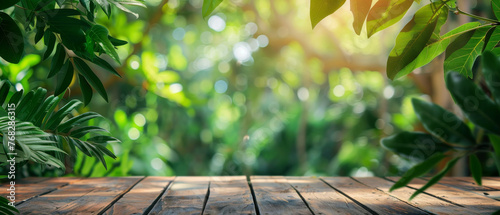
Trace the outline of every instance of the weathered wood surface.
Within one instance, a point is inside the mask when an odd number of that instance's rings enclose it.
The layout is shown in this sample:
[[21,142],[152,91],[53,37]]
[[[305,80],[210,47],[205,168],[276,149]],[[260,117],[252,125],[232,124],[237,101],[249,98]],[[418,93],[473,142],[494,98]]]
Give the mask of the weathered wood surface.
[[[500,201],[495,200],[495,195],[500,192],[500,178],[484,177],[483,186],[476,185],[471,177],[444,178],[439,183],[424,192],[411,201],[408,200],[412,193],[426,183],[429,178],[414,179],[408,186],[389,192],[390,188],[399,177],[380,178],[376,177],[357,178],[341,177],[322,177],[242,176],[193,177],[129,177],[107,178],[29,178],[16,181],[16,207],[24,214],[230,214],[490,214],[500,209]],[[7,197],[9,185],[5,182],[1,187],[0,194]]]

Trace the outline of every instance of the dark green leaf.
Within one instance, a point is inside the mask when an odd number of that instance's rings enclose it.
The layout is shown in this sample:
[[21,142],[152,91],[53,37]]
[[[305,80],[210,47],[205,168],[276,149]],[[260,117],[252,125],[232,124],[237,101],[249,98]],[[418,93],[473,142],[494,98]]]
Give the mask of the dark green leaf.
[[423,192],[428,188],[437,183],[456,163],[460,157],[456,157],[447,163],[444,169],[443,169],[436,175],[429,180],[424,186],[419,189],[414,193],[412,195],[410,198],[410,200],[411,200],[419,194]]
[[2,84],[2,85],[0,89],[0,106],[2,106],[2,103],[3,105],[7,97],[11,86],[10,85],[8,82],[3,81]]
[[390,189],[390,191],[406,186],[412,180],[417,177],[419,177],[425,174],[435,167],[440,161],[446,157],[446,156],[439,152],[434,154],[426,160],[412,167],[412,168],[405,172],[405,173]]
[[438,152],[444,153],[452,148],[438,139],[429,134],[418,132],[401,132],[401,133],[382,139],[381,142],[382,146],[402,157],[412,160],[420,161],[428,159],[429,157]]
[[493,153],[492,151],[492,155],[495,161],[495,163],[497,167],[498,172],[500,172],[500,137],[492,134],[490,134],[489,136],[488,134],[491,143],[493,147],[494,151]]
[[481,53],[483,49],[486,34],[489,29],[487,28],[480,28],[472,32],[468,32],[459,36],[446,50],[446,56],[445,60],[444,65],[445,72],[452,71],[458,72],[469,77],[472,77],[472,67],[476,59]]
[[414,0],[379,0],[372,8],[368,14],[367,21],[367,36],[370,37],[377,32],[386,28],[396,23],[403,18],[407,11],[411,6]]
[[47,114],[51,107],[52,107],[58,104],[59,100],[59,98],[52,95],[47,98],[37,111],[37,113],[34,117],[32,122],[33,122],[34,125],[40,127],[42,122],[45,117],[48,117]]
[[106,61],[96,56],[92,60],[93,63],[110,72],[119,77],[121,77],[119,73],[115,70],[113,66],[112,66]]
[[104,27],[100,25],[94,25],[87,33],[87,35],[91,38],[93,42],[97,43],[109,56],[117,62],[120,63],[120,60],[115,48],[111,42],[108,37],[109,33],[107,29]]
[[125,12],[133,15],[136,19],[140,16],[138,15],[140,14],[133,12],[127,8],[122,5],[121,2],[117,2],[113,0],[107,0],[113,4],[119,9]]
[[353,25],[354,31],[355,29],[356,34],[360,35],[362,28],[363,25],[370,9],[372,2],[372,0],[351,0],[350,3],[350,8],[354,18]]
[[78,106],[83,103],[77,100],[72,100],[69,102],[58,110],[58,111],[51,116],[47,122],[47,124],[45,127],[50,130],[55,130],[56,128],[64,118],[65,117],[69,114]]
[[486,95],[473,81],[466,78],[456,72],[449,72],[446,76],[446,84],[455,102],[462,110],[469,120],[492,133],[500,134],[500,108],[492,101]]
[[109,18],[111,14],[111,8],[109,2],[106,0],[92,0],[95,4],[99,5],[103,11],[108,17]]
[[412,103],[416,114],[419,119],[422,123],[426,130],[435,136],[439,137],[443,140],[449,143],[454,143],[462,145],[470,146],[475,144],[475,139],[472,134],[468,126],[464,123],[454,114],[433,103],[426,102],[420,99],[413,98]]
[[58,126],[57,125],[57,130],[60,132],[66,133],[70,131],[69,130],[91,119],[102,117],[102,116],[96,113],[92,112],[87,112],[71,118]]
[[497,19],[500,19],[500,0],[491,0],[492,8],[495,15]]
[[82,60],[78,58],[73,58],[76,66],[80,73],[93,88],[107,101],[108,101],[108,99],[106,91],[101,81],[100,80],[94,73],[86,63]]
[[223,0],[203,0],[202,13],[203,18],[205,18],[209,16],[215,9]]
[[51,10],[47,10],[39,12],[38,15],[46,20],[50,20],[63,18],[73,16],[78,16],[82,14],[77,10],[71,9],[49,9]]
[[85,9],[89,12],[94,12],[90,10],[90,2],[91,4],[90,0],[79,0],[81,5],[83,5]]
[[[57,74],[61,69],[63,65],[64,61],[66,57],[66,53],[63,45],[62,44],[58,44],[56,50],[56,51],[52,59],[51,64],[50,71],[47,78],[50,78]],[[66,62],[67,62],[70,60],[68,59]]]
[[47,93],[47,90],[42,88],[38,88],[35,92],[33,96],[27,104],[29,104],[25,110],[15,117],[17,117],[24,121],[29,121],[31,122],[33,117],[36,113],[36,109],[37,111],[44,100]]
[[500,39],[500,29],[495,26],[491,28],[490,28],[487,33],[485,37],[485,40],[482,52],[486,51],[490,51],[495,48],[495,46],[499,43]]
[[400,72],[415,60],[424,49],[434,33],[435,34],[439,35],[439,30],[446,21],[448,13],[448,10],[444,3],[433,3],[425,6],[416,12],[413,18],[403,29],[396,38],[396,43],[389,56],[387,63],[387,76],[391,79],[399,78],[406,74]]
[[55,45],[56,39],[55,35],[50,31],[48,29],[44,34],[44,42],[47,47],[47,48],[43,56],[42,60],[44,60],[48,58],[52,53]]
[[492,53],[488,51],[485,51],[482,56],[483,70],[484,78],[489,89],[490,90],[497,105],[500,105],[500,60]]
[[337,0],[333,1],[329,0],[311,0],[310,3],[310,18],[313,29],[321,20],[338,10],[345,2],[345,0]]
[[82,127],[72,130],[70,134],[71,137],[78,138],[78,139],[84,136],[84,135],[88,134],[92,132],[108,132],[108,131],[102,128],[95,126],[84,126],[86,127]]
[[477,184],[477,185],[481,186],[482,184],[481,180],[482,178],[482,169],[481,164],[477,156],[473,154],[469,156],[469,167],[473,177]]
[[0,10],[2,10],[10,7],[14,5],[21,0],[3,0],[1,1],[0,2]]
[[24,92],[25,91],[21,90],[13,94],[14,95],[10,98],[9,103],[12,103],[16,105],[17,106]]
[[39,20],[37,20],[36,34],[34,40],[35,44],[36,44],[43,38],[45,31],[45,23],[43,21]]
[[79,81],[82,92],[84,99],[84,105],[87,106],[90,102],[92,98],[93,94],[93,91],[90,85],[89,84],[82,75],[79,74]]
[[74,69],[72,64],[70,60],[67,60],[65,64],[63,65],[62,70],[63,71],[61,74],[61,80],[58,80],[57,86],[56,87],[55,94],[56,96],[59,95],[65,91],[69,86],[70,85],[74,75]]
[[0,12],[0,57],[7,61],[11,63],[19,63],[19,62],[23,55],[24,49],[24,38],[19,28],[13,19],[6,13]]
[[113,45],[116,46],[122,46],[127,44],[129,42],[122,40],[118,39],[110,36],[108,36],[108,38]]

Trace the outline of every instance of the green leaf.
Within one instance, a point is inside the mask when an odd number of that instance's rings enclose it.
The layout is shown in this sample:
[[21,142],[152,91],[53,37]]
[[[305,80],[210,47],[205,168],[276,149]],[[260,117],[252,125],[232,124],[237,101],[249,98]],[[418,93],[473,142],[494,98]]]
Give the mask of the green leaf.
[[44,36],[44,42],[47,47],[47,48],[43,56],[42,60],[44,60],[48,58],[52,53],[55,45],[56,39],[55,35],[49,30],[46,30]]
[[372,0],[351,0],[350,3],[350,8],[353,15],[354,20],[353,23],[353,27],[356,33],[356,34],[360,35],[362,28],[367,16],[371,6],[372,2]]
[[108,131],[102,128],[95,126],[85,126],[83,127],[82,127],[75,129],[71,131],[70,136],[76,138],[80,138],[87,134],[94,132],[108,132]]
[[488,97],[472,80],[470,80],[455,72],[449,72],[446,76],[446,84],[455,102],[462,110],[469,120],[488,131],[496,134],[500,134],[500,112],[499,107],[492,101]]
[[113,45],[116,46],[122,46],[127,44],[129,42],[115,38],[108,35],[108,38]]
[[485,40],[485,37],[489,29],[487,28],[480,28],[472,32],[468,32],[459,36],[446,50],[446,56],[444,64],[444,68],[445,72],[451,71],[455,71],[472,78],[472,67],[476,59],[482,52]]
[[475,139],[472,134],[468,126],[464,123],[454,114],[435,104],[427,102],[413,97],[412,102],[416,114],[419,119],[422,123],[426,130],[435,136],[439,137],[443,140],[449,143],[454,143],[467,146],[475,145]]
[[215,9],[223,0],[203,0],[202,13],[203,18],[205,18],[209,16]]
[[77,100],[72,100],[69,102],[58,110],[58,111],[51,116],[47,122],[47,125],[44,127],[50,130],[55,130],[56,128],[65,117],[69,114],[78,106],[83,103]]
[[103,85],[99,78],[98,78],[86,63],[82,60],[78,58],[73,58],[76,66],[80,73],[86,80],[106,101],[107,103],[108,99],[107,94]]
[[92,98],[93,94],[93,91],[90,85],[89,84],[82,75],[79,74],[79,82],[82,92],[84,99],[84,105],[87,106],[90,102]]
[[498,44],[500,41],[500,28],[497,28],[497,26],[493,26],[495,27],[490,28],[485,38],[485,41],[484,46],[482,52],[486,51],[490,51],[494,49]]
[[0,89],[0,106],[2,106],[2,103],[3,105],[8,95],[9,91],[11,87],[9,83],[4,81],[3,80],[2,85]]
[[471,22],[460,26],[452,30],[441,36],[438,36],[440,27],[436,27],[435,31],[427,43],[425,47],[415,59],[409,64],[399,71],[397,76],[400,77],[408,74],[412,72],[412,71],[429,63],[445,51],[448,46],[454,39],[463,34],[485,26],[480,26],[480,22]]
[[47,115],[48,112],[51,108],[52,107],[58,104],[59,100],[59,97],[56,97],[52,95],[47,98],[37,111],[37,114],[34,116],[33,121],[32,121],[35,126],[39,126],[40,127],[42,122],[45,117],[49,117]]
[[491,52],[487,51],[482,54],[483,72],[484,78],[487,85],[493,96],[494,100],[495,100],[497,105],[500,105],[500,60]]
[[58,126],[57,125],[57,130],[60,132],[66,133],[70,131],[69,130],[80,124],[85,122],[91,119],[102,117],[102,116],[96,113],[92,112],[87,112],[71,118]]
[[410,160],[415,160],[420,161],[428,159],[429,157],[438,152],[443,153],[451,149],[451,147],[447,145],[438,139],[429,134],[424,133],[420,132],[405,132],[407,131],[382,139],[381,142],[382,146],[400,156]]
[[127,8],[122,5],[121,2],[117,2],[113,0],[107,0],[113,4],[119,9],[125,12],[134,15],[136,19],[139,18],[139,14],[134,12],[133,12]]
[[437,183],[441,178],[445,176],[445,175],[456,163],[460,157],[456,157],[447,163],[444,169],[443,169],[437,174],[428,181],[424,186],[419,189],[414,193],[412,195],[410,198],[410,200],[411,200],[419,194],[423,192],[428,188]]
[[367,21],[367,34],[368,38],[377,32],[386,28],[396,23],[403,18],[407,11],[411,6],[414,0],[379,0],[372,8],[368,14]]
[[115,70],[113,66],[112,66],[106,61],[96,56],[91,60],[92,62],[93,63],[106,70],[110,72],[119,77],[121,77],[121,75]]
[[470,170],[474,179],[475,180],[477,185],[481,186],[482,184],[482,180],[481,182],[482,176],[482,169],[481,164],[477,156],[473,154],[469,156],[469,164]]
[[489,135],[489,139],[493,147],[494,151],[493,153],[492,151],[492,155],[495,161],[495,163],[497,167],[498,172],[500,173],[500,137],[492,134]]
[[10,7],[14,5],[20,1],[21,0],[4,0],[0,1],[0,10],[2,10]]
[[345,0],[311,0],[310,3],[310,18],[313,29],[321,20],[338,10],[345,2]]
[[24,38],[19,28],[13,19],[7,14],[3,12],[0,12],[0,57],[7,61],[11,63],[19,63],[23,55],[24,49]]
[[103,26],[99,25],[94,25],[87,33],[87,35],[91,38],[93,42],[97,43],[109,56],[117,62],[120,63],[120,60],[115,48],[111,42],[108,37],[109,33],[107,29]]
[[399,78],[407,74],[401,73],[404,68],[415,60],[424,49],[434,33],[435,34],[439,35],[439,30],[446,21],[448,13],[448,10],[444,3],[434,3],[427,5],[417,11],[412,19],[403,29],[396,38],[396,43],[389,56],[387,63],[387,76],[391,79]]
[[491,3],[493,11],[497,19],[500,19],[500,0],[491,0]]
[[56,96],[59,95],[65,91],[69,86],[70,85],[74,75],[74,69],[72,64],[70,60],[67,60],[65,64],[63,65],[62,70],[63,71],[61,80],[59,80],[56,87],[55,94]]
[[95,4],[99,5],[103,11],[108,17],[108,19],[111,15],[111,8],[109,2],[106,0],[92,0]]
[[13,94],[9,101],[9,103],[13,103],[17,106],[24,92],[25,91],[21,90]]
[[90,10],[90,2],[91,4],[90,0],[79,0],[81,5],[83,5],[85,9],[89,12],[93,12],[92,13],[94,12]]
[[390,191],[406,186],[412,180],[417,177],[419,177],[425,174],[435,167],[440,161],[446,157],[446,156],[439,152],[434,154],[426,160],[414,166],[407,171],[405,173],[390,189]]
[[56,50],[56,51],[52,59],[51,64],[50,70],[47,78],[50,78],[57,74],[61,69],[63,65],[64,61],[66,57],[66,53],[63,45],[62,44],[58,44]]

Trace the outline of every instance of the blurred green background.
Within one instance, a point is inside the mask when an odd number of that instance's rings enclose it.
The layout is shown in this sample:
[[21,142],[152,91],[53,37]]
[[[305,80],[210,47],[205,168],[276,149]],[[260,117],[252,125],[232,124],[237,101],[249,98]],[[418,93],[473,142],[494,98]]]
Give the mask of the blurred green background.
[[[321,175],[380,176],[401,174],[412,165],[379,146],[379,139],[399,131],[419,129],[410,101],[411,97],[426,95],[428,99],[445,106],[451,102],[442,82],[441,66],[430,65],[410,76],[391,82],[385,76],[385,63],[401,24],[396,25],[368,39],[364,36],[357,36],[352,30],[352,16],[347,6],[323,21],[313,31],[310,27],[308,1],[264,0],[233,0],[223,4],[210,16],[203,20],[201,14],[202,0],[147,0],[147,8],[135,7],[129,8],[139,14],[139,18],[114,9],[113,19],[108,19],[100,10],[97,22],[107,27],[113,36],[130,43],[117,49],[123,64],[115,65],[123,79],[99,72],[111,100],[108,104],[100,97],[94,97],[90,105],[82,108],[102,114],[108,120],[92,120],[94,124],[104,127],[123,142],[108,146],[119,158],[115,160],[108,157],[108,171],[94,158],[78,156],[72,175],[85,176],[168,175],[231,175],[254,174],[279,175]],[[9,78],[18,88],[29,89],[42,86],[52,92],[55,88],[54,79],[46,79],[50,61],[41,62],[39,55],[44,52],[42,43],[25,52],[36,54],[26,56],[19,65],[1,65],[1,78]],[[66,174],[60,170],[37,166],[23,166],[24,174],[50,176]],[[66,92],[65,99],[82,98],[79,86],[73,86]],[[32,43],[33,35],[26,35],[26,40]],[[414,5],[411,10],[419,9]]]

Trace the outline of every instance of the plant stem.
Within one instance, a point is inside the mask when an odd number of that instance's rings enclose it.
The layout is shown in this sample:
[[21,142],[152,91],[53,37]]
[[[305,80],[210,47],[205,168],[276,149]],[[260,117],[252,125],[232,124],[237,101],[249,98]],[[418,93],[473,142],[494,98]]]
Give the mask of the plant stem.
[[500,24],[500,22],[497,20],[491,19],[484,17],[479,16],[465,12],[461,10],[457,7],[456,10],[459,14],[462,14],[476,19],[484,21],[493,23]]

